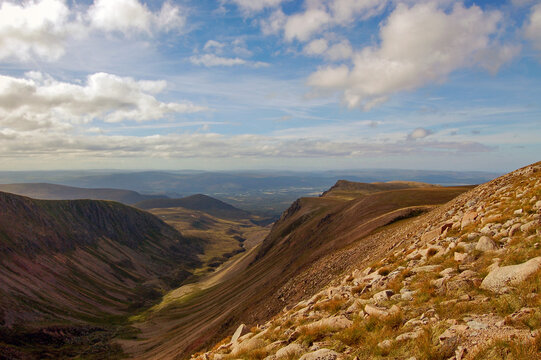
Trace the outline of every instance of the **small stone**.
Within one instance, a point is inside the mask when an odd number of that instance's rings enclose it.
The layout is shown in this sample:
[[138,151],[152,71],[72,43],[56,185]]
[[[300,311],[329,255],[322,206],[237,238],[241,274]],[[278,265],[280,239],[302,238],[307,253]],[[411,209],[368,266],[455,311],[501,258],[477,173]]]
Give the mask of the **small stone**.
[[329,349],[323,348],[318,350],[305,354],[298,359],[301,360],[335,360],[340,358],[339,354]]
[[384,350],[389,350],[392,346],[392,341],[388,339],[383,341],[379,343],[378,342],[378,347],[379,347]]

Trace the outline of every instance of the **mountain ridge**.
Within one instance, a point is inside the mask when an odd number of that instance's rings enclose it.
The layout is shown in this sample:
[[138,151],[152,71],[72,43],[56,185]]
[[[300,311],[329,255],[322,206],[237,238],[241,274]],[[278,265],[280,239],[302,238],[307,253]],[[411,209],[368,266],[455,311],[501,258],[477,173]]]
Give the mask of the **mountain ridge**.
[[[274,295],[284,300],[284,310],[266,322],[247,322],[252,328],[237,323],[237,335],[223,339],[211,350],[192,355],[192,359],[325,359],[345,359],[402,358],[467,360],[474,359],[540,359],[541,349],[541,228],[541,162],[520,169],[477,187],[417,218],[399,221],[368,236],[365,240],[326,255],[324,263],[315,263],[300,276],[294,277]],[[369,238],[386,244],[376,252],[370,252]],[[315,291],[302,294],[302,283],[314,283]],[[289,216],[299,215],[300,207],[294,206]]]

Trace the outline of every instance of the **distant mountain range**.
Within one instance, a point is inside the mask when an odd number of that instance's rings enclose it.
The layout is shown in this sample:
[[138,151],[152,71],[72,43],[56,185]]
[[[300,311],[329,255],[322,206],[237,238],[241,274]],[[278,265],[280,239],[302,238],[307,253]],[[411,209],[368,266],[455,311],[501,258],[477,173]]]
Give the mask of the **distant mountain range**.
[[107,170],[72,171],[0,172],[0,183],[49,183],[86,188],[126,189],[143,194],[150,194],[162,197],[179,198],[196,194],[205,194],[229,203],[238,208],[266,216],[277,216],[299,197],[319,195],[341,179],[357,182],[369,183],[394,181],[417,182],[445,185],[463,185],[483,183],[501,175],[497,173],[413,170],[377,169],[364,169],[362,170],[318,171],[308,172],[280,171],[245,171],[215,172],[193,171],[129,171]]
[[0,191],[26,196],[36,199],[51,200],[71,200],[82,199],[105,200],[110,200],[119,202],[130,205],[147,200],[161,198],[165,196],[153,195],[143,195],[131,190],[99,188],[83,188],[61,185],[45,183],[20,183],[18,184],[0,184]]
[[251,214],[248,212],[237,208],[231,205],[217,199],[201,194],[197,194],[188,197],[176,199],[152,199],[139,202],[135,204],[136,207],[147,210],[161,208],[173,208],[180,207],[191,210],[202,211],[213,216],[224,219],[233,219],[233,220],[250,218]]

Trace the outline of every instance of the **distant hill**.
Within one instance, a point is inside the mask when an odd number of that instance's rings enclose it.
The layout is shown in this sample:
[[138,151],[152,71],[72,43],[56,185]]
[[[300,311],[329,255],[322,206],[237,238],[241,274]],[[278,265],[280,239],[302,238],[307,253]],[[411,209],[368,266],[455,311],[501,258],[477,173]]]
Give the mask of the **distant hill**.
[[142,195],[137,192],[129,190],[101,188],[83,188],[45,183],[21,183],[19,184],[0,184],[0,191],[26,196],[36,199],[51,200],[73,200],[80,199],[109,200],[116,201],[129,205],[149,199],[165,198],[165,196],[151,195]]
[[200,240],[187,238],[152,214],[116,202],[88,200],[36,200],[0,191],[0,330],[4,327],[23,326],[27,324],[48,324],[80,322],[89,323],[100,322],[111,316],[120,316],[141,306],[159,295],[161,291],[178,285],[189,276],[192,269],[199,265],[198,255],[203,248]]
[[224,219],[245,219],[251,217],[251,213],[237,208],[220,200],[201,194],[197,194],[188,197],[176,199],[154,199],[142,201],[135,204],[136,207],[147,210],[149,209],[181,207],[187,209],[201,211],[216,217]]
[[345,196],[352,199],[353,198],[377,192],[393,190],[397,190],[413,188],[430,187],[434,187],[435,185],[420,182],[408,181],[400,181],[380,182],[368,183],[356,182],[345,180],[338,180],[336,184],[322,194],[323,197],[340,196]]

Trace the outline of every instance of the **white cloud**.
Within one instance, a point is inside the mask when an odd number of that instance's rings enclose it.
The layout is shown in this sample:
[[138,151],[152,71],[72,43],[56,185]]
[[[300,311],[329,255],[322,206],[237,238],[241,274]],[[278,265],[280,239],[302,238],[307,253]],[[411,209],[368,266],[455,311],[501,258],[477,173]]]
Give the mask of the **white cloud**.
[[[190,57],[189,59],[192,64],[209,67],[222,66],[226,66],[228,67],[240,65],[245,65],[257,68],[269,66],[269,63],[247,60],[241,57],[250,57],[254,54],[245,47],[244,39],[238,38],[229,42],[221,42],[214,40],[208,40],[203,47],[204,54],[197,54]],[[239,56],[225,56],[234,54]]]
[[243,11],[247,13],[259,12],[267,8],[271,8],[279,6],[283,2],[287,0],[230,0],[235,4]]
[[283,30],[285,39],[289,41],[297,40],[303,42],[310,40],[313,35],[320,33],[324,30],[333,26],[345,26],[357,19],[365,20],[381,13],[387,4],[389,0],[306,0],[305,5],[306,9],[302,12],[296,13],[288,16],[283,13],[281,9],[276,10],[267,20],[261,22],[262,31],[266,34],[277,33]]
[[204,55],[193,56],[189,57],[191,62],[196,65],[202,65],[207,67],[220,66],[228,66],[243,65],[247,63],[247,61],[243,59],[239,58],[230,58],[218,56],[214,54],[202,54]]
[[529,21],[525,29],[525,33],[527,38],[532,42],[535,49],[541,50],[541,3],[533,7],[530,16]]
[[338,23],[349,23],[357,17],[359,17],[363,20],[374,16],[382,12],[388,2],[387,0],[335,0],[330,2],[329,7],[333,15],[334,21]]
[[306,12],[289,16],[284,26],[284,35],[286,40],[291,41],[296,39],[300,41],[308,41],[312,35],[322,30],[322,28],[331,22],[332,18],[325,10],[317,8],[315,9],[308,9]]
[[380,29],[381,45],[365,48],[353,55],[353,68],[342,66],[337,67],[329,66],[320,69],[309,77],[308,83],[317,92],[341,92],[345,103],[350,107],[361,106],[368,109],[384,101],[393,93],[415,89],[428,83],[444,81],[450,73],[460,68],[478,65],[494,71],[519,51],[517,47],[499,44],[492,39],[499,30],[499,24],[502,19],[501,13],[497,11],[485,12],[475,5],[466,8],[461,4],[456,4],[450,12],[443,11],[434,3],[421,3],[410,7],[400,3]]
[[0,59],[13,58],[25,61],[30,60],[34,55],[51,61],[60,58],[64,53],[64,42],[68,34],[69,10],[62,0],[43,0],[41,1],[28,1],[20,3],[5,1],[0,4]]
[[160,10],[155,12],[150,11],[146,6],[137,0],[96,0],[89,8],[77,7],[69,8],[64,0],[30,0],[17,2],[7,1],[0,1],[0,60],[11,59],[26,61],[32,60],[36,57],[49,61],[55,61],[64,55],[67,42],[71,39],[87,36],[90,31],[95,30],[110,32],[120,32],[127,35],[134,33],[144,33],[150,35],[158,31],[169,31],[182,29],[186,21],[183,9],[168,2],[164,2]]
[[319,39],[313,40],[305,46],[303,52],[309,55],[321,55],[325,53],[326,50],[327,52],[328,46],[328,42],[327,40],[322,38],[323,39]]
[[423,128],[415,128],[409,135],[408,133],[407,139],[410,140],[415,140],[424,138],[434,133],[430,130]]
[[269,18],[260,22],[262,32],[266,35],[277,34],[282,30],[285,25],[287,20],[287,16],[283,12],[281,9],[278,9],[272,13]]
[[250,61],[237,57],[224,57],[213,54],[204,54],[202,55],[194,55],[189,58],[192,63],[196,65],[200,65],[208,67],[222,66],[226,66],[247,65],[258,68],[259,67],[265,67],[270,65],[264,62],[254,61]]
[[329,59],[334,61],[341,60],[350,59],[353,54],[353,50],[348,40],[344,40],[335,44],[329,48],[325,55]]
[[369,142],[345,140],[334,140],[313,138],[269,136],[246,134],[228,136],[215,133],[197,131],[193,133],[141,136],[143,137],[132,136],[92,135],[67,137],[59,132],[21,134],[0,134],[4,141],[0,142],[0,150],[5,158],[27,156],[39,157],[58,156],[60,151],[64,158],[76,153],[78,158],[91,157],[177,158],[177,159],[200,158],[311,158],[385,156],[393,155],[402,156],[431,153],[439,156],[448,154],[486,152],[494,149],[476,142],[466,141],[415,141]]
[[304,47],[303,52],[308,55],[322,56],[329,60],[334,61],[349,59],[353,54],[353,50],[348,40],[343,40],[330,46],[329,47],[329,43],[326,39],[322,38],[313,40]]
[[88,16],[91,26],[97,29],[108,31],[119,31],[126,34],[133,32],[143,32],[150,33],[154,30],[165,31],[170,31],[176,29],[181,29],[185,23],[185,18],[179,7],[171,5],[168,1],[164,3],[160,11],[155,13],[151,11],[143,4],[136,0],[96,0],[92,6],[88,9]]
[[218,51],[219,51],[224,48],[225,44],[222,43],[214,40],[208,40],[205,44],[203,48],[205,51],[214,49]]
[[77,124],[90,122],[97,119],[108,122],[159,120],[175,113],[192,113],[206,110],[206,108],[189,103],[161,102],[153,95],[163,92],[166,86],[166,81],[138,81],[128,77],[120,77],[105,73],[98,73],[89,75],[84,85],[57,81],[51,77],[37,72],[26,73],[25,78],[19,78],[0,75],[0,126],[5,129],[11,129],[21,131],[38,131],[43,129],[66,130]]

